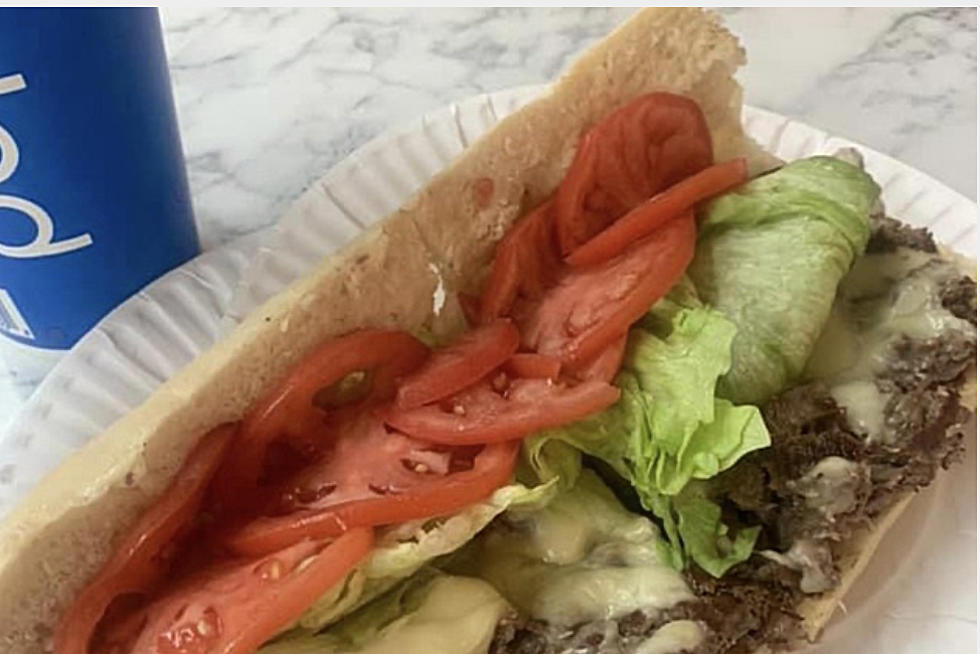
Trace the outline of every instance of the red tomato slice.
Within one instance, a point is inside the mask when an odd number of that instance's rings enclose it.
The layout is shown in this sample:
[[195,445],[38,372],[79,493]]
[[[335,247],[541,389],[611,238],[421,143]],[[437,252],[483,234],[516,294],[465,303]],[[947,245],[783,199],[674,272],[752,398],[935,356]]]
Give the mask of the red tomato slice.
[[238,423],[225,423],[206,434],[190,453],[169,487],[125,534],[106,563],[93,579],[79,593],[55,632],[54,645],[56,654],[86,654],[96,627],[112,601],[123,594],[144,593],[167,572],[170,557],[166,554],[170,547],[191,524],[203,500],[206,488],[238,430]]
[[687,178],[636,207],[569,255],[565,261],[573,266],[584,266],[600,263],[622,253],[630,245],[647,236],[668,221],[677,217],[700,202],[726,191],[746,181],[748,175],[746,159],[740,158],[709,167]]
[[[122,652],[132,652],[134,643],[141,633],[146,623],[147,617],[146,596],[124,596],[109,607],[92,640],[87,651],[93,654],[118,654]],[[60,654],[56,649],[54,654]]]
[[563,254],[569,254],[617,219],[655,194],[711,165],[713,156],[710,133],[700,107],[688,98],[667,93],[652,93],[639,98],[607,116],[584,136],[572,164],[556,193],[554,217],[558,244]]
[[430,405],[407,411],[393,410],[386,413],[386,423],[420,440],[452,445],[466,445],[519,439],[540,430],[560,426],[583,418],[617,402],[620,390],[605,383],[596,381],[585,382],[570,388],[557,385],[548,380],[519,379],[514,381],[501,393],[496,392],[491,382],[485,381],[466,390],[440,405]]
[[515,377],[522,378],[547,379],[557,379],[561,369],[561,361],[554,357],[532,353],[516,353],[508,360],[505,368],[508,373]]
[[499,319],[489,324],[467,331],[448,347],[437,350],[423,366],[401,381],[396,398],[399,408],[410,409],[443,399],[474,383],[505,362],[517,349],[520,339],[519,331],[509,320]]
[[520,320],[523,346],[527,349],[559,358],[572,370],[599,355],[604,348],[627,332],[628,328],[677,282],[693,257],[696,235],[693,215],[689,211],[686,216],[670,222],[643,240],[634,244],[620,256],[598,265],[569,271],[550,292]]
[[391,524],[417,519],[446,515],[487,497],[510,479],[516,458],[517,444],[496,444],[477,449],[435,447],[386,428],[380,418],[372,413],[363,413],[353,418],[340,437],[333,452],[276,489],[270,509],[286,515],[260,518],[231,533],[224,542],[234,551],[245,554],[255,554],[273,551],[302,539],[336,535],[352,527]]
[[304,458],[311,459],[322,444],[326,412],[313,403],[319,392],[340,382],[353,373],[364,373],[370,399],[388,399],[394,395],[396,379],[418,368],[428,356],[429,348],[404,331],[367,329],[329,340],[304,358],[280,383],[257,402],[244,419],[239,443],[220,470],[215,483],[215,502],[224,511],[233,511],[250,500],[249,490],[254,489],[262,477],[269,454],[269,446],[274,442],[287,443]]
[[575,377],[582,380],[598,380],[611,383],[620,370],[627,342],[627,334],[623,334],[619,339],[612,342],[601,351],[599,355],[572,372]]
[[481,297],[480,314],[482,322],[488,322],[501,316],[507,315],[516,298],[520,295],[530,298],[538,298],[556,278],[559,270],[562,266],[553,235],[552,203],[550,199],[519,220],[496,245],[495,256],[489,279]]
[[373,535],[370,529],[354,529],[330,543],[306,540],[261,558],[229,561],[213,565],[187,578],[171,591],[147,607],[145,625],[130,650],[133,654],[251,654],[279,631],[293,622],[329,589],[344,579],[347,574],[372,549]]

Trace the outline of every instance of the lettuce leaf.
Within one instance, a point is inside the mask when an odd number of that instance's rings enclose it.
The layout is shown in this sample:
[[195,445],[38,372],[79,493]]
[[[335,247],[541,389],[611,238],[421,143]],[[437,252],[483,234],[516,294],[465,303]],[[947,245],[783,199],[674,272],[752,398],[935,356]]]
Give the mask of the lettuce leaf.
[[376,638],[383,629],[405,615],[417,611],[424,601],[434,579],[439,573],[433,568],[425,566],[410,577],[398,583],[393,589],[345,617],[333,626],[329,631],[330,636],[355,647],[362,647],[367,643]]
[[703,438],[693,445],[703,448],[698,451],[691,446],[700,426],[712,423],[715,418],[715,388],[718,377],[728,369],[730,362],[730,347],[734,334],[734,326],[717,312],[705,307],[679,308],[672,318],[670,332],[661,337],[642,329],[634,330],[630,337],[623,374],[634,376],[636,383],[629,392],[637,397],[634,403],[642,407],[647,437],[636,440],[634,457],[649,462],[653,466],[642,478],[645,489],[671,495],[680,491],[696,470],[690,465],[697,454],[709,453],[718,445]]
[[522,456],[518,459],[517,479],[529,486],[548,483],[554,484],[561,490],[566,490],[574,486],[581,469],[581,454],[579,450],[560,440],[542,439],[535,439],[522,442]]
[[380,535],[375,549],[365,561],[349,573],[345,580],[323,595],[303,614],[295,626],[296,630],[312,633],[336,621],[389,590],[402,580],[411,576],[433,559],[453,552],[467,543],[499,514],[508,509],[534,509],[545,505],[557,492],[560,480],[556,477],[544,483],[531,487],[516,483],[500,488],[487,500],[470,506],[446,518],[409,522],[391,529]]
[[[536,435],[525,442],[526,452],[543,452],[558,440],[606,462],[633,486],[644,506],[663,519],[671,564],[680,569],[689,557],[705,570],[717,575],[750,554],[755,535],[740,532],[737,546],[727,547],[721,539],[715,547],[705,547],[705,517],[718,516],[711,533],[724,535],[719,511],[703,511],[710,500],[683,506],[685,530],[680,530],[680,506],[673,501],[692,480],[707,480],[735,464],[745,453],[769,446],[770,437],[757,407],[736,405],[714,396],[718,379],[729,370],[731,345],[736,333],[735,325],[719,312],[702,304],[689,281],[684,280],[662,299],[631,332],[623,367],[615,382],[623,393],[615,406],[579,422]],[[532,456],[528,463],[542,476],[548,471]]]
[[773,173],[757,178],[712,202],[702,211],[697,252],[688,271],[701,298],[728,318],[738,328],[732,343],[732,366],[719,383],[719,395],[734,402],[759,404],[797,380],[829,314],[839,282],[866,245],[869,235],[869,213],[880,189],[861,168],[836,158],[820,156],[795,161]]
[[687,448],[677,461],[676,477],[683,479],[709,479],[732,466],[747,452],[767,447],[770,443],[768,433],[758,408],[749,405],[737,406],[726,400],[715,399],[714,419],[710,422],[699,425],[688,442]]
[[675,545],[672,552],[674,566],[683,565],[683,551],[678,544],[683,542],[683,548],[700,567],[713,576],[720,577],[732,566],[747,559],[751,554],[760,531],[760,527],[740,528],[733,539],[728,536],[729,528],[721,519],[721,508],[705,492],[705,482],[695,481],[686,486],[680,494],[672,497],[664,495],[656,497],[650,508],[660,520],[671,543]]

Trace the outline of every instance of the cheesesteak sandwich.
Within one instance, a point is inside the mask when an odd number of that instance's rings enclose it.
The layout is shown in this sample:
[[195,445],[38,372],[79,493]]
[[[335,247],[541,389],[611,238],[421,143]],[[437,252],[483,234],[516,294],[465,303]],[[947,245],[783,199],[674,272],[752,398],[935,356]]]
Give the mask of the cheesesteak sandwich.
[[744,53],[714,15],[691,8],[641,11],[577,62],[545,95],[504,120],[378,226],[255,311],[237,329],[51,474],[0,526],[0,640],[4,652],[74,654],[279,654],[416,652],[541,654],[555,652],[719,653],[791,650],[815,639],[910,497],[953,462],[975,432],[976,288],[970,268],[921,231],[888,216],[856,150],[782,163],[741,133],[739,89],[732,76]]

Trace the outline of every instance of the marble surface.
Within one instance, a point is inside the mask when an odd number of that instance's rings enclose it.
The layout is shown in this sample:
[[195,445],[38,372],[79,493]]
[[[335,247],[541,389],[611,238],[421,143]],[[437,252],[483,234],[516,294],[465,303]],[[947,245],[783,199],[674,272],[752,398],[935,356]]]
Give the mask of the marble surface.
[[[162,13],[190,178],[203,246],[210,249],[270,224],[305,187],[343,157],[380,132],[448,103],[477,93],[550,80],[580,51],[627,17],[631,9],[170,9]],[[891,8],[761,9],[720,9],[747,49],[749,64],[740,74],[747,101],[864,143],[921,169],[970,198],[976,198],[976,10]],[[39,381],[0,364],[0,431]]]

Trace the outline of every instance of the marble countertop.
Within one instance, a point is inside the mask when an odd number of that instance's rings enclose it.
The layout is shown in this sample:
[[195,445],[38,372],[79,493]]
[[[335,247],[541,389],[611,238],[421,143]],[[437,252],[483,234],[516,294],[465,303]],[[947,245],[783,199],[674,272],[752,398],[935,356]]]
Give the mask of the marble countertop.
[[[376,134],[455,100],[483,92],[552,80],[579,51],[624,20],[632,9],[171,9],[162,12],[190,180],[203,245],[207,250],[270,224],[302,190],[330,167]],[[976,10],[887,8],[763,9],[721,9],[729,26],[742,38],[750,61],[739,77],[745,88],[745,101],[861,142],[919,168],[970,198],[976,198]],[[15,376],[0,363],[0,431],[39,381]]]
[[[604,35],[630,14],[631,9],[425,9],[164,10],[163,15],[194,199],[205,248],[271,222],[300,191],[341,158],[379,132],[455,100],[483,92],[553,79],[585,46]],[[723,9],[727,23],[744,40],[749,62],[740,75],[746,101],[864,143],[926,171],[969,197],[976,198],[976,11],[972,9],[831,9]]]

